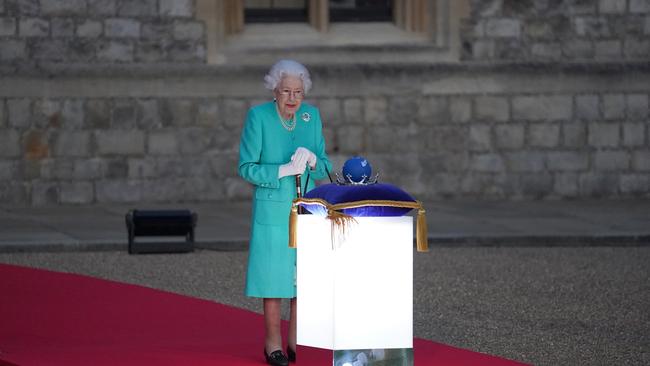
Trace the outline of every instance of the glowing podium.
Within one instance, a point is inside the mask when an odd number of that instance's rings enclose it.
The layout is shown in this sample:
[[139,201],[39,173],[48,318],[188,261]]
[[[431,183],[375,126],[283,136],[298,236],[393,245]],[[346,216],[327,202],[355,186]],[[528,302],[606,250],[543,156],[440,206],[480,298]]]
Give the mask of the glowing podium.
[[297,258],[297,341],[300,345],[334,350],[334,365],[372,364],[372,359],[397,359],[400,365],[413,365],[413,218],[409,216],[387,217],[356,217],[342,230],[325,217],[314,215],[298,215],[296,224]]

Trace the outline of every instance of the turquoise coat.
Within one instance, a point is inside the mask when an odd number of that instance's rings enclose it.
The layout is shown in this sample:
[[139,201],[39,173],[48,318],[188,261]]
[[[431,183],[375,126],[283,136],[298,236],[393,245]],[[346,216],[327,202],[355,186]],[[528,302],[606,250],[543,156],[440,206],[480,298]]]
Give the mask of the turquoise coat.
[[[326,154],[319,111],[316,107],[302,103],[296,114],[296,127],[292,132],[284,128],[278,116],[274,101],[250,108],[247,116],[240,140],[238,172],[240,176],[255,186],[253,200],[251,232],[245,293],[247,296],[267,298],[291,298],[296,296],[295,278],[296,268],[296,254],[294,249],[288,247],[288,223],[292,200],[296,197],[295,178],[291,176],[278,178],[278,167],[290,161],[292,155],[298,147],[305,147],[314,153],[318,159],[315,169],[308,172],[310,176],[306,192],[314,187],[314,180],[327,178],[326,168],[331,171],[331,165]],[[307,170],[300,176],[303,189],[307,179]]]

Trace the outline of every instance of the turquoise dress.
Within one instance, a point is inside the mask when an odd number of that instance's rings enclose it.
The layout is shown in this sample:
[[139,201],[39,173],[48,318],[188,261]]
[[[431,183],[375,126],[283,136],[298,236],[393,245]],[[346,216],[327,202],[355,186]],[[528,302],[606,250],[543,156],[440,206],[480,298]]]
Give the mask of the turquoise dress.
[[242,133],[240,142],[238,171],[240,176],[255,186],[253,198],[252,218],[245,294],[252,297],[271,298],[292,298],[296,296],[296,250],[288,247],[288,224],[292,200],[296,197],[295,178],[291,176],[278,178],[278,167],[290,161],[292,155],[298,147],[305,147],[314,153],[318,159],[315,169],[304,172],[300,178],[304,188],[308,173],[310,177],[306,192],[314,187],[314,180],[326,178],[331,165],[326,154],[319,111],[316,107],[302,103],[296,114],[296,126],[291,132],[282,125],[276,110],[275,101],[253,107],[249,110]]

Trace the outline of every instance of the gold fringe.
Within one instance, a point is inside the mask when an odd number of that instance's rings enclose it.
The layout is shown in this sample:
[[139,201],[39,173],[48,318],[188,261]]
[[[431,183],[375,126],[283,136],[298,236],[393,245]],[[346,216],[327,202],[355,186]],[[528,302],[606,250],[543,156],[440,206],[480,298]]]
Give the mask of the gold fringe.
[[428,234],[426,218],[426,211],[422,208],[418,209],[416,228],[416,247],[418,252],[428,252]]
[[289,223],[289,245],[288,243],[289,248],[297,248],[297,215],[298,217],[297,209],[297,205],[295,201],[292,205],[290,214]]
[[301,204],[317,204],[323,206],[328,210],[328,214],[327,218],[331,220],[333,229],[335,224],[345,233],[346,228],[351,223],[356,221],[352,216],[344,214],[339,210],[369,206],[386,206],[404,208],[418,209],[416,224],[416,247],[418,252],[428,252],[428,231],[426,219],[426,211],[420,201],[412,202],[385,200],[365,200],[349,202],[331,205],[325,200],[316,198],[299,198],[294,200],[290,218],[290,247],[295,247],[296,236],[295,231],[297,211],[296,205]]

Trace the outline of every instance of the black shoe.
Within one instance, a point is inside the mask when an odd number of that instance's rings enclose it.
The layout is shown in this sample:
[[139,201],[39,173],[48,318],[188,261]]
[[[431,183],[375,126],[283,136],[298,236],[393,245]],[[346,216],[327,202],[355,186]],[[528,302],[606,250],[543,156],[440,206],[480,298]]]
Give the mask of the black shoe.
[[277,350],[271,353],[272,354],[267,354],[266,349],[264,349],[264,353],[266,360],[266,361],[269,365],[278,366],[288,366],[289,362],[286,355],[280,350]]
[[292,350],[288,345],[287,347],[287,351],[286,349],[289,362],[291,362],[295,363],[296,361],[296,354],[295,350]]

